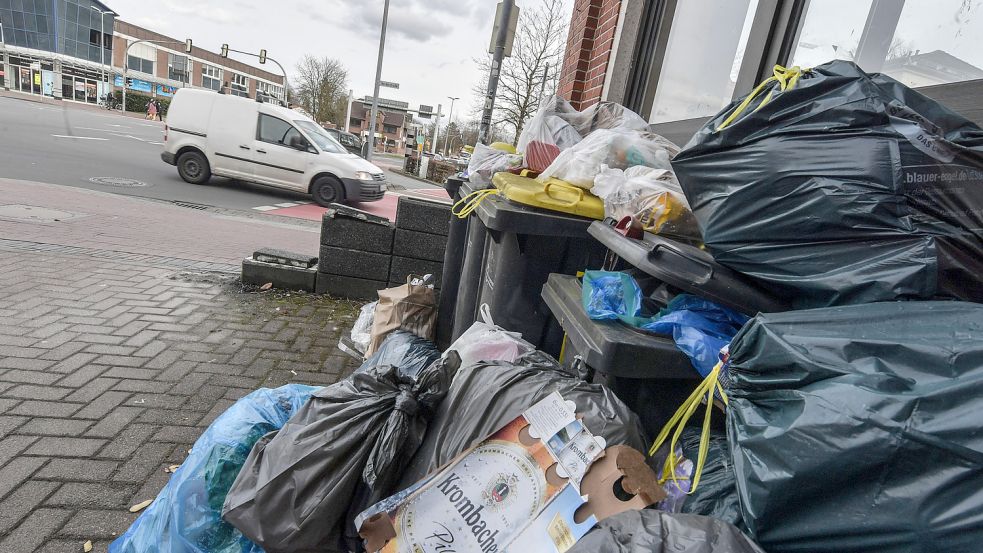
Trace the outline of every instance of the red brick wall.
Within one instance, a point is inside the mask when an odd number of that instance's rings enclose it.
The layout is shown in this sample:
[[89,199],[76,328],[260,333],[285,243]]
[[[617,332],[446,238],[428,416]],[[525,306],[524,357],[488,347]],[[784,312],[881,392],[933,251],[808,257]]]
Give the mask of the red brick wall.
[[622,0],[575,0],[564,59],[561,71],[558,91],[561,96],[569,100],[575,108],[580,109],[597,103],[601,98],[608,64],[613,46]]

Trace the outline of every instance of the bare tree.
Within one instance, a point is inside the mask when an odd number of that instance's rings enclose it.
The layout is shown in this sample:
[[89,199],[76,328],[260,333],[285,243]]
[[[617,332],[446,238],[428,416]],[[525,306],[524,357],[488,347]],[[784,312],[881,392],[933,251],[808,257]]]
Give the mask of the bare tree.
[[[499,123],[505,126],[515,144],[526,122],[538,109],[542,100],[555,91],[566,40],[568,22],[563,6],[563,0],[541,0],[534,8],[526,8],[521,12],[511,57],[505,59],[502,66],[496,99],[493,125]],[[474,94],[483,100],[491,63],[491,55],[476,60],[485,78],[483,82],[475,83]]]
[[341,120],[345,118],[347,95],[347,71],[340,61],[326,57],[317,58],[306,54],[296,67],[297,76],[294,80],[295,90],[294,99],[319,122],[331,122],[345,124]]

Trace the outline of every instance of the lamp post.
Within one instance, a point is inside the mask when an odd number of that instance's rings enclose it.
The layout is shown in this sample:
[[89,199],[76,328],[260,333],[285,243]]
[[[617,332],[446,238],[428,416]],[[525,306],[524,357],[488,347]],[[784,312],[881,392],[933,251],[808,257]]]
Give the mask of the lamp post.
[[445,133],[444,153],[445,157],[449,155],[448,147],[449,131],[449,126],[452,122],[454,103],[457,99],[460,99],[460,97],[448,97],[451,101],[448,117],[448,127]]
[[[100,46],[101,81],[104,94],[106,94],[106,88],[108,84],[106,81],[106,75],[105,52],[106,47],[105,42],[105,27],[104,29],[105,17],[108,14],[115,14],[115,12],[109,11],[104,11],[94,6],[89,7],[100,14],[100,30],[101,36],[99,42]],[[124,91],[125,89],[125,78],[124,80]]]
[[381,82],[381,76],[382,68],[389,8],[389,0],[385,0],[380,39],[380,43],[377,61],[377,67],[374,84],[374,92],[370,118],[372,127],[370,129],[366,155],[365,159],[370,162],[373,154],[375,137],[376,120],[378,112],[379,97]]

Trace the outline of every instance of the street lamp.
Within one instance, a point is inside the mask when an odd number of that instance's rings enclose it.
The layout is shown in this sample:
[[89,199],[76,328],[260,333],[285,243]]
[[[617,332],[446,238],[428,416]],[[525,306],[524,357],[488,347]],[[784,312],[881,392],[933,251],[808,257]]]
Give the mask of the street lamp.
[[460,97],[448,97],[451,101],[448,118],[448,128],[445,134],[444,155],[449,156],[448,146],[449,132],[449,126],[452,122],[454,103],[457,99],[460,99]]
[[380,43],[377,61],[377,67],[374,84],[374,92],[371,113],[371,126],[365,159],[371,162],[372,155],[374,148],[376,121],[378,110],[382,68],[389,8],[389,0],[385,0],[380,39]]
[[[105,42],[105,27],[104,29],[105,17],[108,14],[116,14],[112,11],[104,11],[94,6],[88,6],[93,10],[100,14],[100,32],[101,34],[99,43],[100,47],[101,79],[102,88],[104,95],[107,87],[106,76],[105,51],[106,47]],[[124,80],[124,91],[125,89],[125,78]]]

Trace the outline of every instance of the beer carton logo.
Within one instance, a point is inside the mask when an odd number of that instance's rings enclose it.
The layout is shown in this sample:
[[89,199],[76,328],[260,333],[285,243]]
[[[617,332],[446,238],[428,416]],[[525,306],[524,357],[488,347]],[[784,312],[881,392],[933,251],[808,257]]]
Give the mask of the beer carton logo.
[[489,484],[482,493],[482,497],[486,506],[495,509],[504,507],[512,502],[513,495],[512,492],[513,487],[518,483],[518,476],[513,474],[499,473]]

